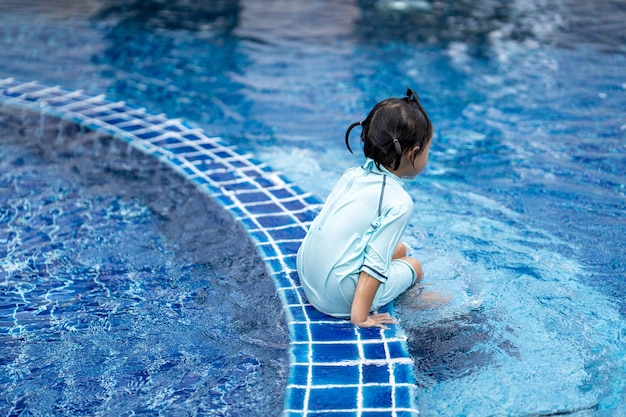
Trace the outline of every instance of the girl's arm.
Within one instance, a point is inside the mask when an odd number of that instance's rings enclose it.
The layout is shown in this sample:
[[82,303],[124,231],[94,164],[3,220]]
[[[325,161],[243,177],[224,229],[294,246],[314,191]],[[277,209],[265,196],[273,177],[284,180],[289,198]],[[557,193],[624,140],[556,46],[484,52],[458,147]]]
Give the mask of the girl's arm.
[[387,329],[386,324],[393,324],[397,321],[387,313],[370,315],[369,313],[376,293],[381,283],[370,275],[365,272],[361,272],[358,281],[356,290],[352,304],[351,311],[351,322],[360,327],[379,327],[383,329]]

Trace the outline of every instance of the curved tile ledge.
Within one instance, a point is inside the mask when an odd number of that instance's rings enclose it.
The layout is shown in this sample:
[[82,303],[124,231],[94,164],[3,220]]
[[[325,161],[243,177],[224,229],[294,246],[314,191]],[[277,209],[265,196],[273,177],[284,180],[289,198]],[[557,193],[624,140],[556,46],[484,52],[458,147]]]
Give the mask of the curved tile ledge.
[[268,269],[282,303],[290,333],[290,364],[283,416],[406,416],[418,414],[415,398],[416,390],[412,361],[408,354],[405,334],[399,326],[393,326],[388,330],[359,329],[346,321],[335,319],[317,312],[305,299],[296,270],[296,252],[308,226],[320,207],[321,202],[263,164],[223,142],[220,138],[209,137],[201,130],[188,127],[179,119],[169,119],[165,116],[148,114],[144,109],[133,109],[120,102],[110,102],[103,96],[87,96],[78,91],[69,91],[32,82],[22,83],[11,78],[0,80],[0,101],[3,105],[28,109],[69,120],[89,129],[109,134],[167,163],[220,203],[247,229]]

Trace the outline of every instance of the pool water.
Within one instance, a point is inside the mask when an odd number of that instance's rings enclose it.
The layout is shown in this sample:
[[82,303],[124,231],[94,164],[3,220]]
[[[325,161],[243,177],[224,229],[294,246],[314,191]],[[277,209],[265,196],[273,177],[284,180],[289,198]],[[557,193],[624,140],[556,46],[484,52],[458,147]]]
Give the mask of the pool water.
[[[12,76],[97,94],[184,119],[254,154],[307,190],[324,198],[342,171],[363,159],[346,151],[342,141],[346,126],[363,118],[377,100],[402,95],[408,85],[417,90],[436,127],[429,168],[409,186],[417,207],[406,235],[427,273],[423,285],[396,302],[396,312],[407,335],[419,387],[417,402],[423,415],[626,415],[626,286],[625,282],[626,130],[626,10],[621,1],[429,1],[257,1],[217,2],[199,9],[177,2],[91,1],[80,2],[6,1],[0,7],[0,77]],[[447,303],[430,303],[430,292],[450,299]]]

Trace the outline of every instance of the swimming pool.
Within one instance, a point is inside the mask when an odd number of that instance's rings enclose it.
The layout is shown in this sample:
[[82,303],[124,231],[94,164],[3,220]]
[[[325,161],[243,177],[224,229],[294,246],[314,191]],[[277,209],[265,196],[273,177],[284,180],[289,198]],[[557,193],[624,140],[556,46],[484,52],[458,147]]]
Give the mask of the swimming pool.
[[[184,119],[258,157],[308,191],[323,198],[343,169],[360,161],[343,150],[341,137],[346,126],[361,117],[379,98],[401,94],[408,83],[419,91],[437,129],[430,166],[412,187],[417,209],[408,236],[424,262],[427,275],[423,290],[450,294],[451,303],[428,308],[419,302],[419,294],[410,294],[395,305],[415,364],[417,406],[424,415],[519,415],[576,412],[592,415],[624,414],[624,195],[625,75],[623,8],[618,2],[475,2],[467,3],[389,2],[296,3],[240,1],[214,19],[207,13],[197,20],[182,8],[163,7],[146,15],[138,3],[84,2],[60,13],[53,2],[4,3],[0,74],[84,91]],[[19,22],[20,15],[34,24],[26,26]]]

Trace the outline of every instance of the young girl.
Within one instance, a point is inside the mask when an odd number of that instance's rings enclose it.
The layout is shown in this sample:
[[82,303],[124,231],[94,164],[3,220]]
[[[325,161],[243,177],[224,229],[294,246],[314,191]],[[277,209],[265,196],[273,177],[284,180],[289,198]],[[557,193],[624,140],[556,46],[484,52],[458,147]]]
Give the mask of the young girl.
[[394,299],[423,278],[421,264],[414,258],[407,256],[408,246],[399,241],[413,213],[413,201],[405,189],[404,178],[411,179],[417,176],[425,167],[433,134],[433,127],[416,93],[409,88],[404,98],[389,98],[377,104],[363,122],[353,123],[346,132],[346,145],[351,153],[348,134],[358,125],[362,126],[361,140],[364,145],[365,165],[347,170],[337,182],[318,216],[313,222],[298,251],[297,266],[303,288],[309,302],[318,310],[331,316],[349,318],[353,324],[362,327],[379,327],[385,329],[387,324],[397,322],[388,314],[370,314]]

